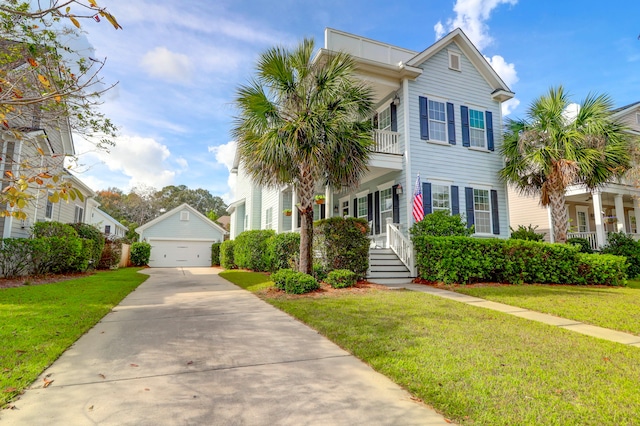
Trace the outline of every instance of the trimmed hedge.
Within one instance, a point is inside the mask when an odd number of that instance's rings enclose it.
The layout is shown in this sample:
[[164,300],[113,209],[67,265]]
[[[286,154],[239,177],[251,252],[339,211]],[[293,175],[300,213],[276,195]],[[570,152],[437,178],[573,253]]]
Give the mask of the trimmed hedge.
[[423,220],[415,223],[410,229],[410,233],[412,237],[436,236],[471,236],[474,232],[474,226],[468,227],[460,215],[451,215],[446,211],[439,210],[424,216]]
[[348,270],[340,269],[329,272],[326,278],[326,283],[332,287],[337,289],[351,287],[355,285],[357,281],[356,274]]
[[255,271],[269,271],[271,262],[268,253],[268,241],[275,236],[275,231],[271,230],[253,230],[243,232],[237,236],[235,240],[234,261],[239,268],[243,268]]
[[234,259],[235,240],[228,240],[221,243],[220,256],[220,265],[225,269],[238,269]]
[[327,272],[338,269],[345,269],[354,272],[358,278],[364,278],[369,265],[369,247],[370,243],[369,236],[370,229],[366,219],[333,217],[315,222],[314,227],[314,251],[320,254],[320,262]]
[[622,256],[626,257],[628,266],[628,277],[635,278],[640,275],[640,243],[636,241],[630,236],[621,232],[619,233],[608,233],[607,238],[607,245],[601,249],[601,253]]
[[298,273],[291,269],[285,268],[278,271],[272,274],[270,278],[274,282],[274,286],[278,289],[284,291],[287,279],[291,276],[293,276]]
[[146,242],[135,242],[131,244],[130,253],[130,257],[131,263],[135,266],[144,266],[148,264],[150,259],[150,255],[151,245]]
[[105,235],[98,229],[95,226],[83,223],[76,223],[70,225],[76,232],[79,237],[86,239],[92,240],[94,243],[89,256],[89,266],[96,268],[100,260],[105,241]]
[[580,253],[577,246],[562,244],[553,244],[522,240],[482,239],[466,237],[438,237],[425,236],[413,238],[417,256],[417,263],[420,277],[426,280],[461,284],[486,281],[508,283],[592,284],[621,286],[626,285],[626,275],[627,267],[625,258],[618,256],[606,256]]
[[32,239],[16,238],[8,238],[0,240],[0,272],[4,278],[12,278],[23,274],[29,271],[31,255],[33,248]]
[[223,243],[213,243],[211,247],[211,266],[220,266],[220,256],[221,244]]
[[271,279],[274,283],[274,286],[280,290],[282,290],[289,294],[304,294],[320,288],[320,286],[316,279],[310,275],[289,269],[282,269],[271,275]]
[[298,262],[300,245],[300,234],[295,232],[288,232],[274,235],[273,237],[268,240],[268,255],[270,260],[271,271],[277,271],[284,268],[294,268]]

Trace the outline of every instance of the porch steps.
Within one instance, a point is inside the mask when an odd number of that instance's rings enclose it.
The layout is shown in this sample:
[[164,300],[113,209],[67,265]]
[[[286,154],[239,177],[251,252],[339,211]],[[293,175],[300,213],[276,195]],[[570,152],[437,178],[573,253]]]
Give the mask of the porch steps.
[[391,285],[408,284],[412,282],[411,272],[400,260],[394,252],[390,249],[369,249],[369,268],[367,271],[367,280],[374,283],[385,285]]

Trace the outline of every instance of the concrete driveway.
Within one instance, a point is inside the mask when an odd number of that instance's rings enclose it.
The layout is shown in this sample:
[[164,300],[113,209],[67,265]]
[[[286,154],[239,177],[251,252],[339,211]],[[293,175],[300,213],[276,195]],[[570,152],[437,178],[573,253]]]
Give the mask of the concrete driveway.
[[[312,330],[249,293],[221,279],[213,268],[145,269],[151,277],[59,358],[14,405],[17,409],[0,412],[0,423],[10,425],[392,425],[443,425],[448,423],[430,408],[411,400],[408,394],[392,382]],[[44,376],[53,381],[46,389],[41,386]]]

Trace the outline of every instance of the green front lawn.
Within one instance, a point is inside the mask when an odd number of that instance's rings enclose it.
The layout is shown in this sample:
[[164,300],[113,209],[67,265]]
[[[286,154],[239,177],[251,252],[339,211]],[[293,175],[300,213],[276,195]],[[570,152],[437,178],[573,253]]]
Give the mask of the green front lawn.
[[[575,425],[636,424],[640,408],[640,349],[589,337],[543,324],[417,292],[372,290],[361,295],[345,291],[311,297],[282,296],[253,289],[270,303],[306,323],[396,382],[455,422],[463,424],[502,425]],[[269,282],[250,273],[235,273],[222,275],[247,287],[250,280],[261,280],[265,287]]]
[[489,300],[562,317],[594,325],[640,335],[640,288],[637,288],[637,281],[632,281],[630,287],[559,286],[551,285],[517,285],[480,287],[452,286],[451,290]]
[[138,273],[139,268],[123,268],[113,271],[102,271],[90,276],[56,283],[15,288],[0,289],[0,393],[0,407],[19,394],[35,380],[39,374],[62,354],[65,350],[94,325],[127,295],[149,277]]

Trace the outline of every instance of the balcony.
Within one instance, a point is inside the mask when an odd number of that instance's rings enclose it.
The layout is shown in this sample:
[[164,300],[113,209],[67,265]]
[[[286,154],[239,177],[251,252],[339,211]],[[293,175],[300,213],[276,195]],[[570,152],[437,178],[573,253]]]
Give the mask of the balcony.
[[374,151],[378,153],[393,154],[401,155],[399,144],[399,133],[393,131],[383,130],[377,130],[377,128],[374,132],[374,139],[376,144]]

